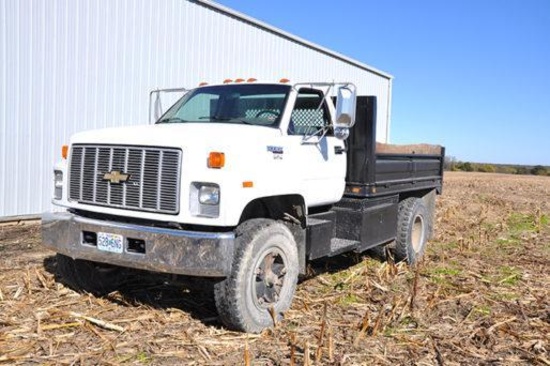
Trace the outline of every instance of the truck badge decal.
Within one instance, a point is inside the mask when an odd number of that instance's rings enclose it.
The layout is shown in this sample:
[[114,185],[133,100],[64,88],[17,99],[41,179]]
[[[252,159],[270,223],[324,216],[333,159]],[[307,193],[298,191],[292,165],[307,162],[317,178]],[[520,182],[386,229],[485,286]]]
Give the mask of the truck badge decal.
[[275,154],[283,154],[284,152],[283,147],[277,146],[267,146],[267,151],[271,152]]
[[126,182],[129,180],[130,176],[129,174],[126,174],[119,171],[114,170],[112,171],[104,174],[103,176],[103,180],[107,180],[111,183],[118,184]]

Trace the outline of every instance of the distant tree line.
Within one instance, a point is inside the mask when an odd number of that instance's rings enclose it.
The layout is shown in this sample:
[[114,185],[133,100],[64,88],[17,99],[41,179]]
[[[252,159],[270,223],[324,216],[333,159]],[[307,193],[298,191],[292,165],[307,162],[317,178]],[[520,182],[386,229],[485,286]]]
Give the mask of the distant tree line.
[[546,167],[541,165],[531,166],[498,164],[476,163],[458,161],[454,156],[445,156],[444,170],[449,171],[455,171],[478,172],[495,173],[514,174],[527,175],[550,176],[550,167]]

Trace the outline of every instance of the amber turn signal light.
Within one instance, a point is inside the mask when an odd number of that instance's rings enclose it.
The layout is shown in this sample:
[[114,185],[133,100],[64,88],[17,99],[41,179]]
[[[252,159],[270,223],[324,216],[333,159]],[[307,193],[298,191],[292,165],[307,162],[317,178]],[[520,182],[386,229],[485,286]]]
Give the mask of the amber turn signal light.
[[222,152],[211,152],[209,153],[208,162],[208,167],[211,168],[216,168],[218,169],[224,167],[225,163],[225,154]]
[[68,145],[63,145],[62,148],[62,157],[63,159],[67,159],[68,155],[69,147]]

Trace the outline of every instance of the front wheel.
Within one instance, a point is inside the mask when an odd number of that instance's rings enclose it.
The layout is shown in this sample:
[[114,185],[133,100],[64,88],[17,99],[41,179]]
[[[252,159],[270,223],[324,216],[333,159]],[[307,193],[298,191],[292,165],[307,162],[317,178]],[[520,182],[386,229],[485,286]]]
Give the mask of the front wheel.
[[229,328],[250,333],[257,333],[268,327],[273,325],[273,316],[277,320],[281,318],[283,313],[290,307],[295,290],[299,271],[298,253],[296,244],[291,232],[284,224],[268,219],[253,219],[247,221],[237,228],[236,250],[234,255],[231,274],[225,279],[217,283],[214,288],[216,306],[222,323]]
[[408,264],[412,265],[416,264],[420,260],[424,253],[430,232],[430,224],[431,217],[427,208],[423,200],[419,198],[412,197],[404,200],[399,203],[398,214],[398,223],[396,243],[394,253],[396,261],[401,261],[405,260]]

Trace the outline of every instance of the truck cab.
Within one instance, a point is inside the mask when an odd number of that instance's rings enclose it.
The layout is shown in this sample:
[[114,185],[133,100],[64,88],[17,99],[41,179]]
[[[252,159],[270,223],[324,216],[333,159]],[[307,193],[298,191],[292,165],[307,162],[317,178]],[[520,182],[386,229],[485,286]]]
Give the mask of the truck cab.
[[[304,272],[307,260],[354,250],[359,252],[380,245],[397,242],[396,257],[414,263],[420,258],[432,228],[434,195],[441,191],[443,150],[437,148],[418,154],[413,150],[377,154],[375,136],[375,98],[357,97],[353,83],[264,83],[239,81],[199,87],[188,91],[151,125],[81,132],[72,137],[63,160],[54,167],[55,189],[53,203],[66,209],[63,213],[46,213],[43,217],[43,243],[58,252],[58,266],[63,276],[82,289],[90,285],[88,278],[98,278],[104,266],[129,267],[186,275],[211,277],[216,280],[215,297],[221,321],[229,327],[256,333],[273,323],[272,309],[279,318],[290,305],[299,274]],[[355,114],[362,115],[360,134],[354,134]],[[111,281],[105,279],[92,285],[100,287]],[[399,217],[402,210],[408,211],[407,217]]]

